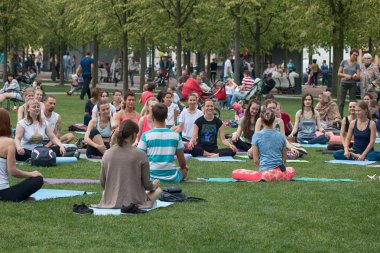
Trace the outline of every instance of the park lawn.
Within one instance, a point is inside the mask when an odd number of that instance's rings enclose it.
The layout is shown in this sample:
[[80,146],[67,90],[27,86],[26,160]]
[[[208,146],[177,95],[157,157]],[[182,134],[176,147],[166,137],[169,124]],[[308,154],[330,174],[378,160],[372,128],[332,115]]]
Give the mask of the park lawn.
[[[369,181],[367,175],[377,173],[377,169],[355,166],[326,164],[322,162],[333,158],[328,155],[322,155],[314,149],[308,149],[309,155],[304,158],[311,163],[288,164],[295,167],[297,177],[350,178],[356,182],[346,183],[292,182],[256,183],[243,182],[231,183],[184,183],[180,185],[188,195],[207,199],[207,202],[191,203],[178,203],[167,208],[155,210],[145,215],[127,216],[97,216],[73,214],[71,210],[73,204],[83,201],[87,204],[95,204],[100,200],[101,192],[100,186],[95,184],[45,184],[43,188],[93,191],[97,194],[75,197],[47,200],[39,202],[18,204],[0,202],[0,208],[3,219],[0,228],[1,252],[196,252],[377,252],[380,247],[379,230],[380,221],[378,197],[380,193],[379,182]],[[239,168],[258,169],[248,160],[243,163],[206,163],[193,160],[188,160],[189,178],[194,179],[201,177],[230,177],[232,170]],[[78,163],[61,165],[51,168],[38,168],[46,177],[65,178],[83,178],[98,179],[100,164],[81,159]],[[75,122],[82,122],[84,103],[76,96],[57,95],[58,101],[56,111],[63,116],[63,129]],[[301,101],[292,99],[280,99],[283,110],[289,112],[293,120],[295,112],[299,107]],[[223,111],[222,115],[223,119],[232,118],[234,113]],[[22,169],[31,170],[37,169],[23,165]],[[12,122],[15,123],[15,113],[11,112]],[[12,185],[19,180],[11,178]],[[226,133],[231,133],[235,129],[227,129]]]

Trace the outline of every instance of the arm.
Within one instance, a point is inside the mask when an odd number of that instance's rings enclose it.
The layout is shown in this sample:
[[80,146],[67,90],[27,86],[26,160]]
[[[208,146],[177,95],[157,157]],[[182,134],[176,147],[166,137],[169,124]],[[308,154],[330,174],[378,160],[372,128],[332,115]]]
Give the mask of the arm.
[[253,159],[253,163],[258,166],[259,166],[260,160],[259,161],[258,147],[256,145],[252,145],[252,151]]
[[359,67],[358,69],[357,67],[356,72],[353,76],[351,76],[352,79],[357,81],[360,80],[360,73],[361,71]]
[[93,128],[96,126],[97,121],[96,119],[92,119],[89,124],[86,131],[84,139],[87,144],[92,146],[93,147],[98,149],[101,148],[100,145],[97,144],[91,140],[89,136],[92,129]]
[[179,114],[179,110],[175,110],[174,113],[174,126],[177,126],[177,119]]
[[176,126],[175,126],[171,129],[179,133],[182,133],[184,125],[183,121],[182,123],[181,121],[180,124]]
[[63,156],[65,152],[65,149],[61,142],[60,141],[54,134],[52,130],[51,130],[49,126],[46,126],[45,132],[48,137],[49,137],[50,141],[54,143],[56,145],[60,147],[60,152]]
[[222,142],[222,144],[229,148],[235,152],[237,151],[237,149],[234,145],[229,143],[229,142],[225,137],[223,124],[219,129],[219,136]]
[[258,118],[255,125],[255,133],[259,132],[262,128],[261,118]]
[[80,76],[80,75],[82,72],[82,68],[81,64],[79,64],[77,70],[76,71],[76,75],[79,76]]
[[19,155],[23,155],[25,152],[21,145],[21,140],[24,134],[24,128],[19,124],[17,124],[16,130],[15,141],[15,145],[17,152]]
[[289,135],[289,137],[293,137],[294,135],[298,130],[298,126],[299,124],[301,111],[298,111],[295,116],[295,123],[292,131]]
[[[53,129],[53,132],[55,136],[56,136],[58,140],[60,140],[61,130],[61,117],[59,116],[55,129]],[[51,147],[53,144],[54,143],[50,140],[45,146],[46,147]]]
[[240,125],[239,124],[236,132],[233,136],[232,134],[232,141],[235,142],[238,140],[241,135],[242,131],[242,129]]
[[16,148],[15,144],[13,140],[6,141],[8,142],[7,145],[8,148],[7,153],[7,168],[9,175],[19,178],[25,178],[42,176],[43,175],[39,172],[38,171],[28,172],[20,170],[19,171],[16,167],[15,152]]
[[104,156],[101,163],[100,180],[100,184],[103,190],[104,188],[105,190],[106,178],[106,160]]
[[344,147],[345,143],[345,136],[346,138],[345,134],[346,135],[345,131],[346,125],[346,120],[344,119],[343,118],[341,127],[340,132],[340,134],[341,142]]
[[91,66],[91,76],[95,75],[94,74],[94,63],[92,63]]
[[159,187],[150,181],[150,166],[149,162],[146,157],[141,163],[141,177],[142,183],[145,189],[145,190],[152,191],[156,190]]
[[195,123],[193,127],[194,128],[193,131],[193,135],[188,145],[188,147],[191,151],[192,150],[194,146],[195,146],[197,141],[199,128],[198,127]]
[[351,138],[352,138],[354,125],[356,120],[353,120],[350,124],[345,141],[344,146],[344,154],[347,159],[350,157],[349,147]]
[[325,131],[321,124],[320,119],[320,115],[316,110],[315,112],[316,122],[318,129],[320,132],[324,132]]
[[184,155],[184,151],[182,150],[178,150],[176,153],[177,158],[180,168],[180,170],[183,176],[183,179],[185,179],[187,175],[188,169],[186,165],[186,161]]
[[139,131],[137,136],[141,136],[142,132],[141,134],[144,119],[144,117],[140,118],[138,123]]
[[377,131],[375,122],[371,120],[370,125],[370,141],[363,153],[359,155],[358,160],[365,160],[366,155],[373,149],[376,137],[376,133]]
[[347,80],[351,79],[352,77],[351,75],[345,74],[343,72],[343,66],[340,66],[338,70],[338,76],[346,79]]
[[284,123],[282,119],[280,119],[280,131],[285,137],[285,128]]
[[[282,150],[282,158],[284,165],[286,163],[287,159],[287,149],[286,144],[285,144]],[[286,137],[285,140],[286,142]]]
[[19,120],[23,119],[24,115],[24,105],[23,105],[19,107],[17,113],[17,121],[21,121]]
[[114,117],[111,116],[110,119],[110,125],[112,130],[115,130],[118,126],[114,118]]

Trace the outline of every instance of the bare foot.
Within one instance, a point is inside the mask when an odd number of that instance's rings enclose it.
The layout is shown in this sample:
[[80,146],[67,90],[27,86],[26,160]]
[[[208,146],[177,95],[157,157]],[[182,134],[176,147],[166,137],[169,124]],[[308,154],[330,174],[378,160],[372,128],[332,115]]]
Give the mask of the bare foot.
[[351,157],[355,158],[353,159],[358,159],[360,155],[356,154],[352,152],[350,152]]

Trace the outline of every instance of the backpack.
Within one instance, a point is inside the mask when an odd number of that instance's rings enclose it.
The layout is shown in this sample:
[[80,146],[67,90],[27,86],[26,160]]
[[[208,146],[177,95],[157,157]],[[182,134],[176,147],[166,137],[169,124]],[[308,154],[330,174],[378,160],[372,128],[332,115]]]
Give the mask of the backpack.
[[40,146],[42,147],[37,147],[32,150],[31,157],[31,165],[34,166],[38,166],[47,167],[56,166],[56,155],[52,149],[45,147]]
[[79,149],[78,148],[75,144],[63,144],[63,145],[65,149],[65,153],[64,157],[73,157],[75,156],[75,152]]
[[182,192],[182,190],[180,186],[170,186],[162,189],[163,191],[159,199],[160,201],[169,202],[176,202],[195,201],[206,201],[206,200],[201,198],[191,197],[187,196],[186,194]]

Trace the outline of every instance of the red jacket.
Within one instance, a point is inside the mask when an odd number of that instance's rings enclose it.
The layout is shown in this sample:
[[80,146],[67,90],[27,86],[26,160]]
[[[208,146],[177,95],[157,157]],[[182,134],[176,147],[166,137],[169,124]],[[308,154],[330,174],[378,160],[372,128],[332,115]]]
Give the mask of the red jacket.
[[193,92],[197,92],[200,96],[203,93],[201,88],[195,79],[191,78],[188,78],[183,86],[181,95],[183,99],[187,99],[189,94]]

